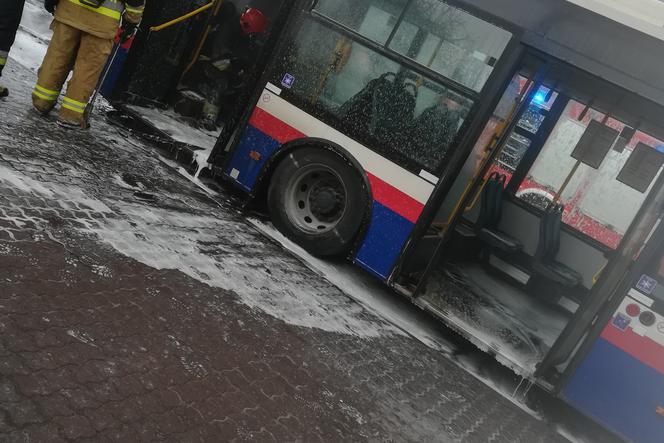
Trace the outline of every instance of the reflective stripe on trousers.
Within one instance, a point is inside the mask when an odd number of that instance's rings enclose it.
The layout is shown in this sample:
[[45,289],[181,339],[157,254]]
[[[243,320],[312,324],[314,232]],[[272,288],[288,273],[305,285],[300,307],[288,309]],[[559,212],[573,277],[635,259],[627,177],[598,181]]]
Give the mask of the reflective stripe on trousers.
[[99,8],[95,8],[82,3],[80,0],[67,0],[70,2],[79,6],[103,15],[120,21],[122,14],[124,10],[124,3],[119,0],[106,0]]
[[4,66],[6,63],[8,56],[8,52],[6,51],[1,51],[0,49],[0,66]]
[[62,106],[64,108],[77,113],[82,114],[84,113],[87,105],[87,103],[80,102],[72,99],[65,96],[63,99]]
[[41,86],[37,84],[32,92],[34,96],[47,101],[56,101],[60,93],[59,91],[50,90]]
[[129,13],[137,14],[141,15],[144,13],[145,7],[146,6],[136,7],[126,6],[125,11]]

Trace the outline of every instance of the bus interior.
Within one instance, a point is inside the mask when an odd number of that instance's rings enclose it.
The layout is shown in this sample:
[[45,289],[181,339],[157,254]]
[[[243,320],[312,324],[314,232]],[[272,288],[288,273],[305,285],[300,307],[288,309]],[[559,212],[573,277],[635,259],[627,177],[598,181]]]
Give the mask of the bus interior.
[[412,297],[418,305],[440,317],[482,349],[496,355],[500,361],[525,377],[531,377],[570,321],[581,311],[602,273],[660,175],[664,161],[664,129],[653,122],[660,111],[653,104],[561,62],[527,60],[511,82],[428,227],[425,235],[417,242],[395,280],[396,289]]
[[142,25],[151,32],[139,33],[130,51],[122,75],[110,98],[115,105],[120,105],[125,113],[139,119],[150,133],[167,137],[190,148],[202,150],[201,160],[206,160],[219,138],[229,114],[235,111],[234,106],[243,90],[251,90],[262,68],[258,59],[264,56],[256,49],[253,66],[244,70],[241,77],[230,66],[236,57],[231,52],[235,29],[239,27],[239,15],[247,8],[257,8],[268,18],[268,30],[254,39],[256,48],[270,48],[278,35],[277,29],[283,13],[284,0],[236,0],[219,2],[188,19],[162,29],[151,29],[196,10],[210,3],[197,0],[183,2],[167,0],[148,8]]

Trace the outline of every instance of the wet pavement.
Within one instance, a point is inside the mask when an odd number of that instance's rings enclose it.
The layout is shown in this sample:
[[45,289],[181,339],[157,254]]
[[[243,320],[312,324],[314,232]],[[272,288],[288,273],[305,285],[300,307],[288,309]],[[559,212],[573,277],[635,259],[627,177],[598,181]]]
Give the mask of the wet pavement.
[[34,74],[11,63],[5,71],[13,96],[0,103],[0,442],[125,441],[217,442],[222,441],[376,441],[565,442],[550,424],[537,420],[457,366],[442,353],[431,349],[365,309],[249,224],[230,196],[214,198],[158,159],[160,153],[95,115],[90,132],[68,132],[26,109]]

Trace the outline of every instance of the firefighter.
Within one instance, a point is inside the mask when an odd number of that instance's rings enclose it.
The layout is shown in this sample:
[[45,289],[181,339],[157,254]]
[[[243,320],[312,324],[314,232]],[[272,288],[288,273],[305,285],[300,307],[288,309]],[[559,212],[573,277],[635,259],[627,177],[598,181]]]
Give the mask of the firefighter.
[[73,75],[67,86],[59,114],[58,123],[68,128],[87,127],[85,112],[89,99],[98,82],[102,70],[113,47],[113,40],[121,23],[120,39],[122,43],[133,35],[141,19],[146,0],[45,0],[45,10],[55,15],[52,25],[53,35],[41,67],[38,72],[38,80],[32,94],[34,109],[46,116],[55,106],[63,85],[69,74],[73,69]]
[[[14,42],[17,31],[20,23],[25,1],[26,0],[0,0],[0,77],[2,76],[2,72],[7,62],[9,51]],[[9,90],[0,84],[0,97],[5,97],[9,94]]]
[[247,84],[247,73],[252,70],[262,46],[261,37],[265,35],[268,28],[268,19],[259,9],[248,7],[240,14],[231,2],[225,2],[216,18],[216,23],[205,47],[195,66],[182,82],[184,86],[201,94],[204,98],[203,113],[201,126],[209,130],[217,129],[220,111],[222,106],[229,112],[237,105],[238,99]]

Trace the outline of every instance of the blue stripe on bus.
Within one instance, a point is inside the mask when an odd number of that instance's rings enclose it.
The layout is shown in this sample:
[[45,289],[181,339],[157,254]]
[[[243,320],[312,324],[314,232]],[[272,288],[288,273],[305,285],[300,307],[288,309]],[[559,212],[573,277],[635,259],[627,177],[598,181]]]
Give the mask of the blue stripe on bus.
[[397,260],[405,243],[413,230],[414,224],[374,200],[371,222],[363,243],[355,258],[355,263],[383,280],[387,279]]
[[628,440],[638,443],[662,443],[664,436],[664,417],[657,414],[657,408],[664,406],[664,375],[624,352],[604,339],[600,337],[562,394],[567,402]]
[[[237,171],[237,178],[233,179],[244,189],[248,191],[252,190],[265,163],[280,147],[280,143],[254,127],[249,125],[245,128],[242,138],[233,153],[233,156],[226,170],[226,174],[233,176],[233,170]],[[250,157],[252,150],[260,154],[260,160],[255,160]]]

